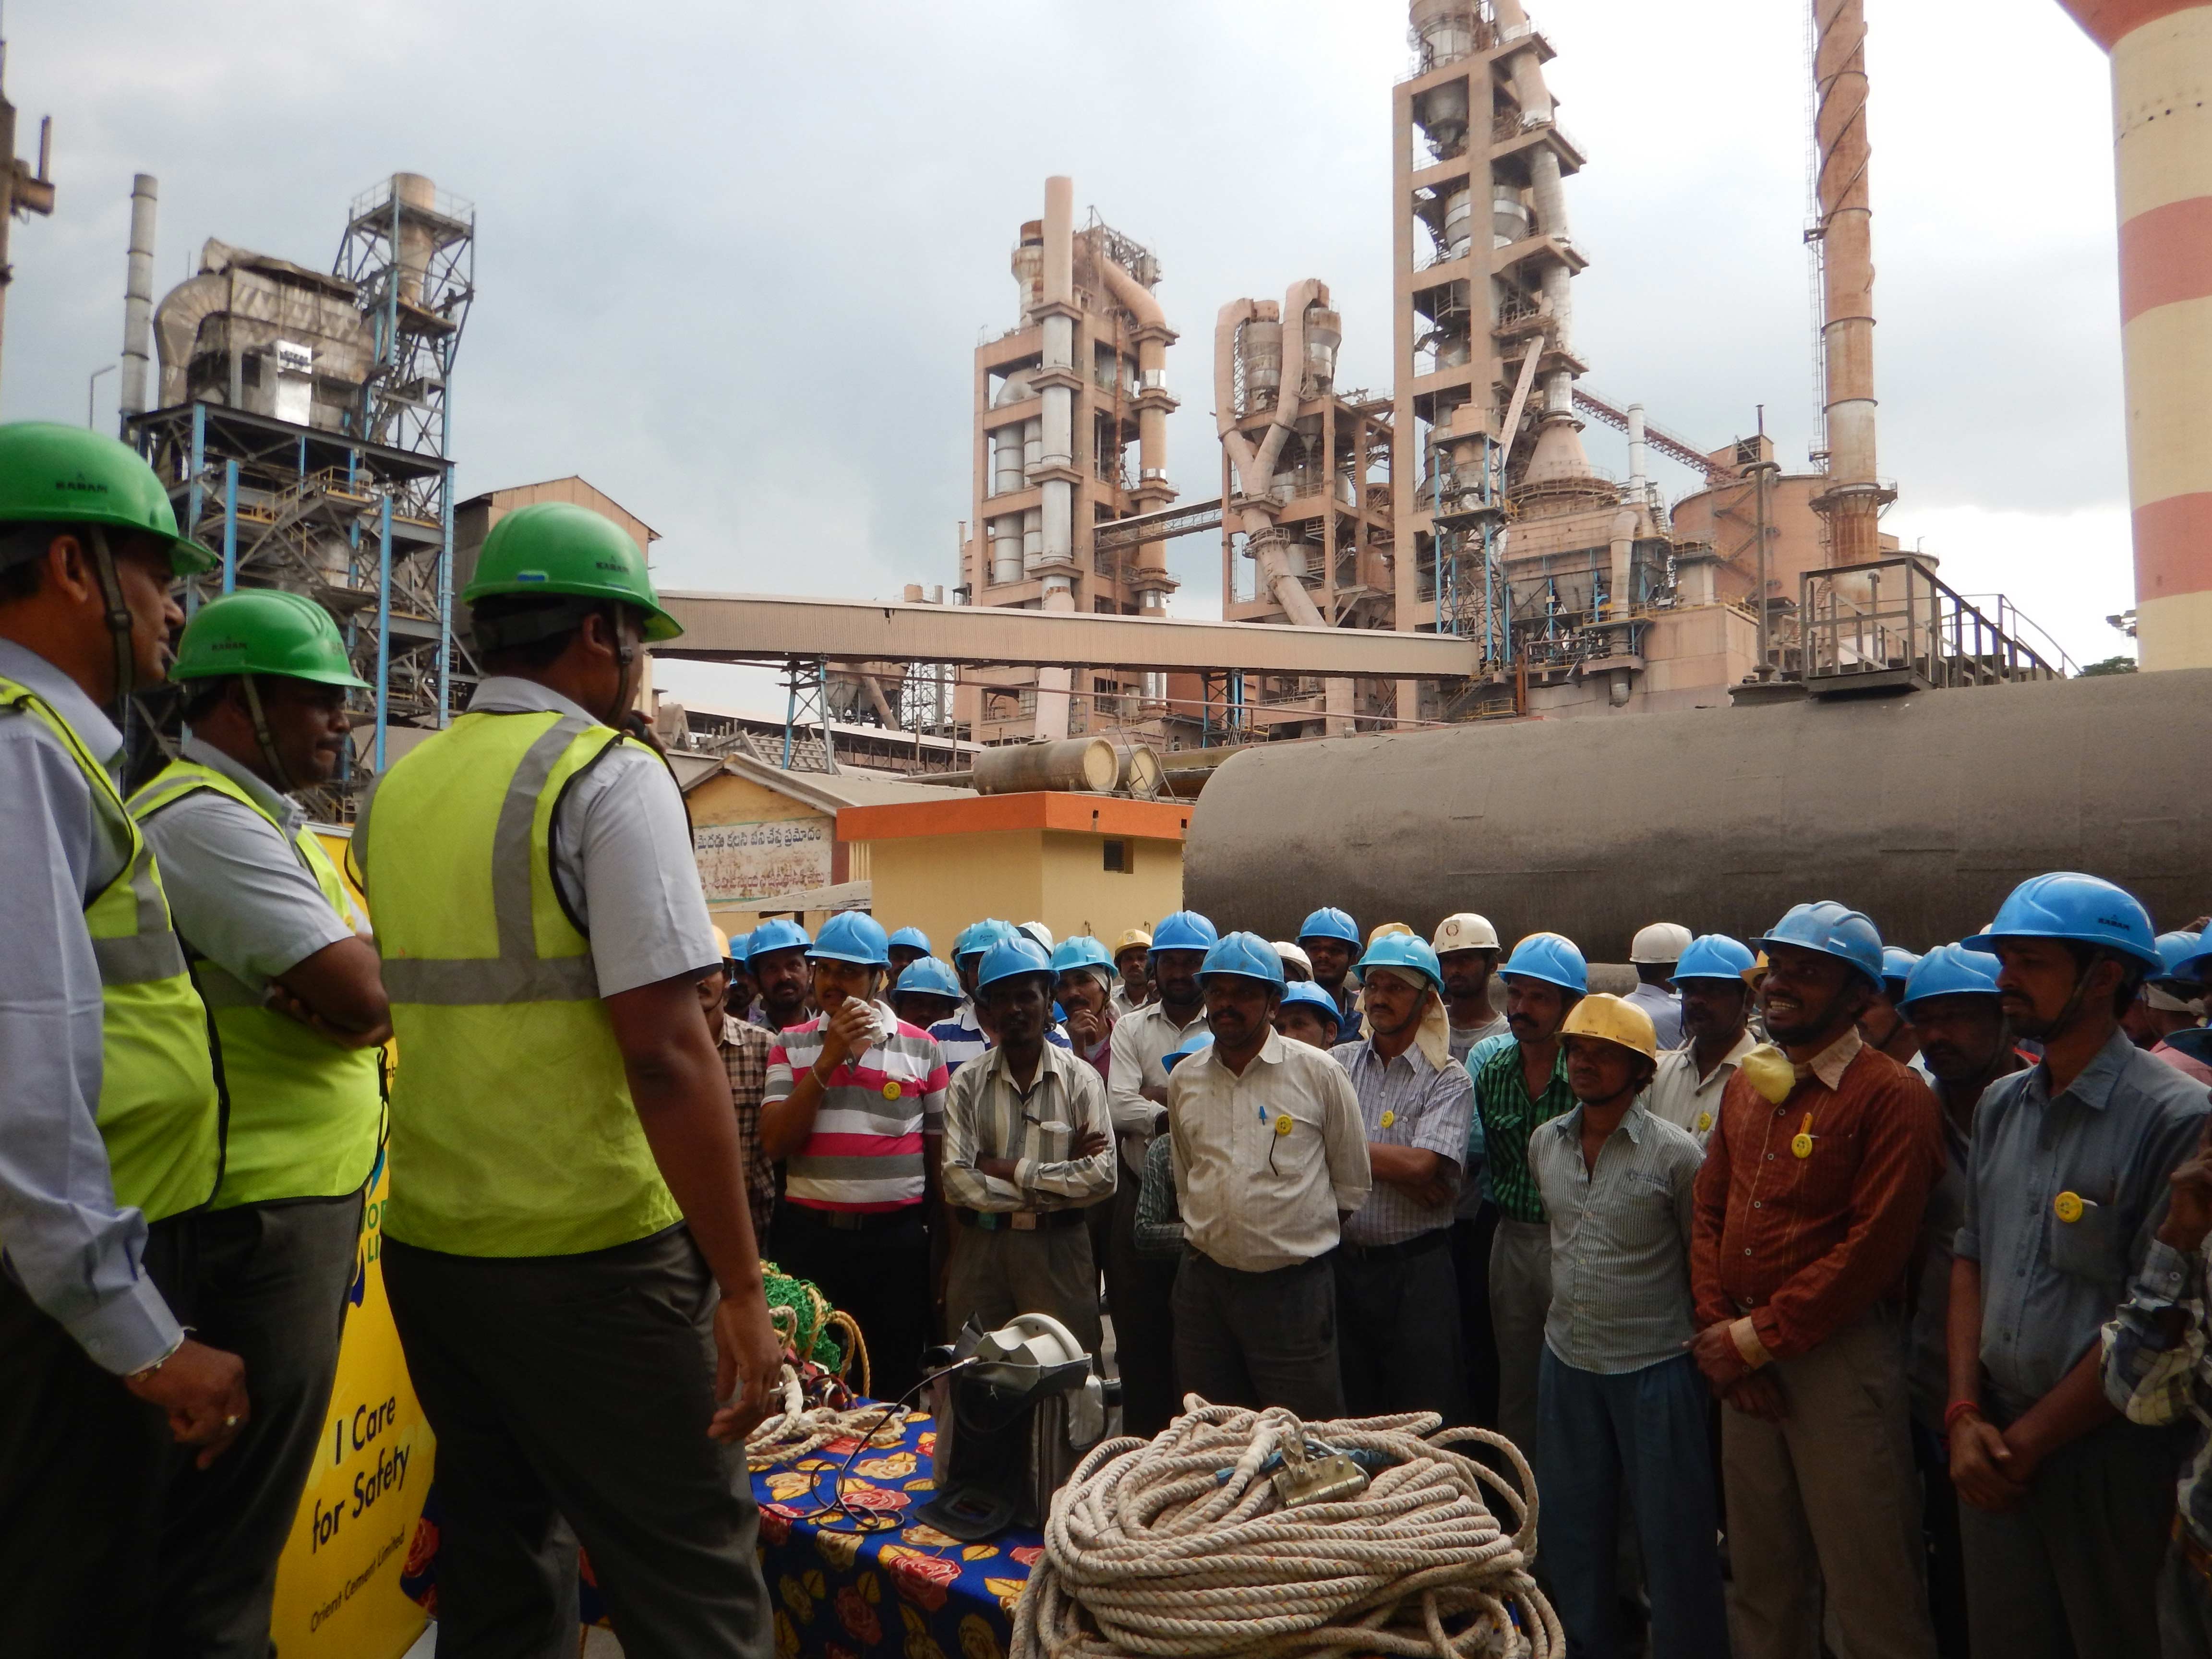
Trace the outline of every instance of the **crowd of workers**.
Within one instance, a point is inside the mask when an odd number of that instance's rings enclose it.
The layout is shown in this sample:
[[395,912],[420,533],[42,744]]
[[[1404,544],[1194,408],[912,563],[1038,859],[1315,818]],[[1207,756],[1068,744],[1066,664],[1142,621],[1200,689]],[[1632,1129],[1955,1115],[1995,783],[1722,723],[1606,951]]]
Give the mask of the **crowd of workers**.
[[[2022,883],[1982,933],[1911,957],[1846,906],[1808,898],[1748,942],[1657,922],[1635,936],[1629,995],[1593,991],[1583,951],[1553,933],[1504,944],[1472,912],[1419,934],[1323,907],[1279,942],[1182,911],[1107,942],[980,920],[949,948],[857,912],[726,938],[708,922],[678,789],[633,715],[644,646],[673,636],[634,543],[587,511],[548,503],[500,520],[464,597],[480,680],[467,713],[389,766],[360,807],[342,877],[295,799],[347,764],[353,677],[335,621],[303,597],[241,591],[182,611],[173,584],[209,562],[134,454],[74,428],[0,429],[0,1624],[24,1655],[266,1654],[275,1569],[323,1432],[366,1193],[388,1160],[381,1267],[410,1376],[438,1442],[442,1654],[572,1654],[580,1541],[627,1652],[764,1656],[773,1647],[741,1442],[763,1414],[781,1356],[762,1293],[762,1249],[859,1320],[881,1398],[911,1395],[933,1341],[1047,1312],[1117,1371],[1125,1431],[1156,1434],[1189,1394],[1318,1419],[1420,1411],[1497,1427],[1528,1454],[1541,1490],[1539,1563],[1578,1655],[1622,1652],[1632,1601],[1655,1656],[2212,1655],[2212,1395],[2203,1248],[2212,1223],[2205,945],[2097,878],[2054,873]],[[118,716],[167,679],[181,690],[182,744],[135,769]]]

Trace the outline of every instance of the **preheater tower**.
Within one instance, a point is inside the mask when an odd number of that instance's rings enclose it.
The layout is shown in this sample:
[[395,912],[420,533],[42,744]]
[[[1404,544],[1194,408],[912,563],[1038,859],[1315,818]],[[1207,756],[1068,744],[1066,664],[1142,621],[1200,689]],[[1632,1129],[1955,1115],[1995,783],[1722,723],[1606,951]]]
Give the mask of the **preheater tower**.
[[2113,94],[2120,289],[2139,659],[2143,670],[2212,665],[2212,5],[2199,0],[2060,0],[2067,10],[2110,56]]

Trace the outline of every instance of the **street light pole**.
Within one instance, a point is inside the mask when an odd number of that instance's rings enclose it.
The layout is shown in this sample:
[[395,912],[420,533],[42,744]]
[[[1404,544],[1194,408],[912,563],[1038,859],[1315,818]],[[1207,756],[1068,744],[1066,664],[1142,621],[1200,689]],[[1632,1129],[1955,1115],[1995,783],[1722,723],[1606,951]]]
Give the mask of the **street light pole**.
[[111,363],[93,371],[88,379],[88,388],[87,422],[88,427],[96,429],[94,406],[94,396],[97,380],[101,376],[114,370],[117,365]]

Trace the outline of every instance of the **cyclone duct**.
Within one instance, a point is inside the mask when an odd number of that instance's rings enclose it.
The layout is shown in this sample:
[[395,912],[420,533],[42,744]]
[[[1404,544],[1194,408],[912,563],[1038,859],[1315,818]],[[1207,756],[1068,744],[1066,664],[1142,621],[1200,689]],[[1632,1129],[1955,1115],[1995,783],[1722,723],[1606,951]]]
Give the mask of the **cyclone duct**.
[[1832,897],[1867,911],[1890,940],[1919,951],[1978,930],[2019,879],[2048,870],[2077,869],[2114,879],[2144,900],[2160,927],[2178,927],[2201,913],[2212,882],[2212,814],[2202,782],[2212,763],[2212,738],[2201,717],[2176,726],[2174,711],[2212,707],[2212,668],[1868,698],[1578,720],[1482,723],[1426,732],[1259,746],[1220,765],[1195,803],[1185,854],[1185,902],[1218,923],[1283,938],[1316,903],[1342,905],[1367,925],[1399,920],[1425,935],[1445,914],[1473,909],[1491,917],[1509,942],[1538,928],[1563,932],[1597,958],[1617,958],[1635,928],[1658,915],[1744,939],[1771,925],[1792,902]]

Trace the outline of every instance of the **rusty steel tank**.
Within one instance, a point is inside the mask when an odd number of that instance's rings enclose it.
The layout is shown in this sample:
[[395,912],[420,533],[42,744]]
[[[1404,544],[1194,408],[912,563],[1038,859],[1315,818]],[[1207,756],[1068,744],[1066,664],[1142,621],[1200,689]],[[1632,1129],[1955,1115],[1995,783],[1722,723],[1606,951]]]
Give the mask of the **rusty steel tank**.
[[1186,849],[1185,902],[1218,923],[1282,939],[1317,904],[1345,907],[1365,927],[1398,920],[1427,935],[1444,915],[1473,909],[1491,918],[1506,943],[1543,928],[1574,938],[1593,959],[1624,961],[1633,931],[1655,919],[1749,938],[1803,899],[1836,898],[1869,914],[1887,939],[1918,951],[1979,930],[2017,881],[2044,871],[2076,869],[2114,879],[2142,898],[2160,929],[2177,928],[2212,908],[2212,668],[1662,714],[1477,724],[1427,732],[1256,746],[1220,765],[1195,803]]

